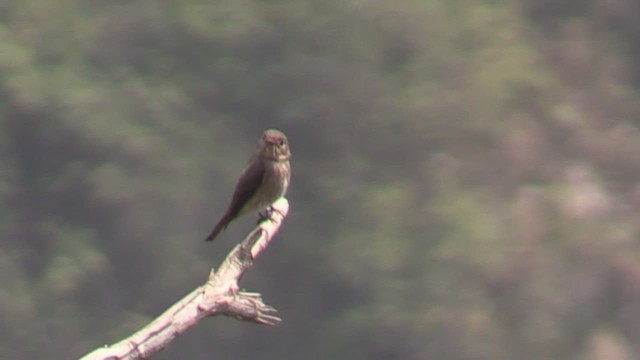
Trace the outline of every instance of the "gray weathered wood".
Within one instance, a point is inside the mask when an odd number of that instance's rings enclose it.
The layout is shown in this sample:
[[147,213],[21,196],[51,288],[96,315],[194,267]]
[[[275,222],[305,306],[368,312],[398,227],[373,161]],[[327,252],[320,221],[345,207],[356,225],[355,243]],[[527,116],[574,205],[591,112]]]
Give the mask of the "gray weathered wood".
[[286,198],[281,198],[272,205],[274,210],[268,219],[263,220],[248,236],[229,253],[217,271],[212,269],[207,282],[187,295],[142,329],[117,343],[99,348],[84,356],[81,360],[141,359],[148,358],[169,345],[171,341],[194,326],[205,317],[223,315],[259,324],[276,325],[282,321],[273,314],[277,311],[272,307],[264,304],[259,293],[239,291],[238,281],[253,266],[253,261],[269,244],[288,212],[289,206]]

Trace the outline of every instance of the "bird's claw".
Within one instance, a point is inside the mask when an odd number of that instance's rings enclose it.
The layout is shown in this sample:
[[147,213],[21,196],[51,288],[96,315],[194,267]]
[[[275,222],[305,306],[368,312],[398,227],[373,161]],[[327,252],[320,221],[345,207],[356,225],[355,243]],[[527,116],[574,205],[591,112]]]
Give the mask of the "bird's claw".
[[257,224],[259,224],[264,221],[271,218],[272,209],[270,207],[262,211],[261,211],[258,213],[259,217]]
[[280,211],[272,206],[268,206],[264,211],[261,211],[257,214],[259,214],[258,224],[266,220],[270,220],[272,219],[272,215],[275,211],[276,212],[284,216],[281,211]]

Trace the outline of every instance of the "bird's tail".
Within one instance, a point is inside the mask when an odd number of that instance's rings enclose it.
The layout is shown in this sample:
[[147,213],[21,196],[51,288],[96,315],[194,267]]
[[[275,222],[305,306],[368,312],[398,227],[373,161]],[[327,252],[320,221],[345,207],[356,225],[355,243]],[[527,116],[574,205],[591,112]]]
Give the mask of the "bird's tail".
[[228,214],[225,214],[221,220],[219,221],[205,240],[206,241],[213,241],[218,234],[226,228],[228,224],[231,219],[229,218]]

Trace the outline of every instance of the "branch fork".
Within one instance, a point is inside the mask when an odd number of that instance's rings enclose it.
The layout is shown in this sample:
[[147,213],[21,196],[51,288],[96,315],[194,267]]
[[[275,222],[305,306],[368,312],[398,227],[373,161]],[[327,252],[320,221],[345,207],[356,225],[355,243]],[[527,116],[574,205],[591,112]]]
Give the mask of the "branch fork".
[[241,291],[238,284],[243,275],[253,266],[253,262],[268,246],[288,213],[289,205],[285,198],[280,198],[272,205],[267,218],[261,220],[256,228],[239,244],[234,247],[216,271],[212,269],[207,282],[187,295],[142,329],[129,337],[113,345],[101,347],[86,355],[80,360],[98,360],[143,359],[151,356],[166,347],[175,338],[194,326],[201,320],[207,317],[222,315],[254,323],[268,325],[278,325],[282,320],[275,315],[276,309],[264,303],[260,293]]

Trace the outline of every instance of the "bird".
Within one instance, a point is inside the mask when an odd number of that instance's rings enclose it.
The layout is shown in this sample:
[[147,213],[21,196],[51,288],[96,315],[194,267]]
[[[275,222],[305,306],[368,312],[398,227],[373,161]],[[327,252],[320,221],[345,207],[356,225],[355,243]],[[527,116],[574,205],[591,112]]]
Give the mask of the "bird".
[[262,210],[269,209],[274,202],[285,195],[289,185],[291,176],[290,158],[291,154],[287,138],[283,132],[275,129],[267,129],[262,135],[257,144],[256,150],[238,179],[231,201],[225,213],[212,230],[205,240],[212,241],[228,226],[230,222],[240,216],[256,211],[260,213]]

